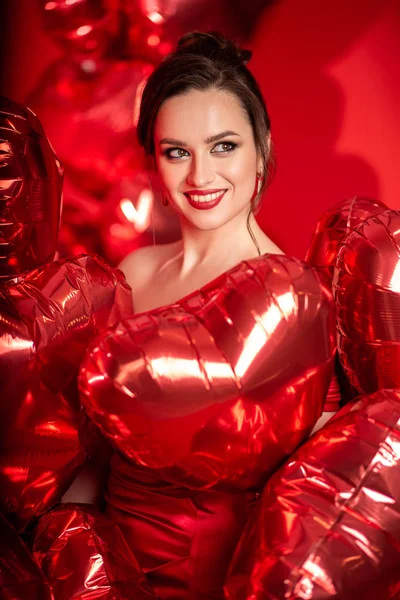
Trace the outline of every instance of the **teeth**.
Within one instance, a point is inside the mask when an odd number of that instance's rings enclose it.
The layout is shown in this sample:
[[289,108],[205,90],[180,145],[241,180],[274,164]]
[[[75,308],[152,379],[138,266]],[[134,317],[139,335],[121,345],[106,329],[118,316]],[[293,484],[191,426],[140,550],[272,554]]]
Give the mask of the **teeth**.
[[210,194],[204,195],[191,194],[187,194],[190,196],[191,200],[198,202],[209,202],[214,200],[221,196],[222,192],[223,191],[221,191]]

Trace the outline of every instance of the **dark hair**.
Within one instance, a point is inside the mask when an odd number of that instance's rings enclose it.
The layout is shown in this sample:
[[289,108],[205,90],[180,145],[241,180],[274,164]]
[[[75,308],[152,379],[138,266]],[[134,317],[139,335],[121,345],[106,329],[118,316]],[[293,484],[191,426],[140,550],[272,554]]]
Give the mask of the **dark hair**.
[[[236,96],[246,112],[252,126],[256,147],[262,158],[263,168],[260,190],[254,199],[248,217],[248,227],[251,214],[257,210],[262,194],[273,171],[273,161],[271,156],[270,135],[270,120],[261,91],[253,75],[246,66],[252,55],[251,51],[242,49],[233,42],[214,32],[209,33],[193,32],[182,37],[179,41],[175,52],[166,57],[150,76],[143,92],[137,130],[137,134],[140,145],[144,147],[147,154],[154,155],[154,128],[157,115],[161,106],[168,98],[182,94],[192,89],[201,90],[215,89],[223,90]],[[258,249],[258,245],[249,227],[250,234]]]

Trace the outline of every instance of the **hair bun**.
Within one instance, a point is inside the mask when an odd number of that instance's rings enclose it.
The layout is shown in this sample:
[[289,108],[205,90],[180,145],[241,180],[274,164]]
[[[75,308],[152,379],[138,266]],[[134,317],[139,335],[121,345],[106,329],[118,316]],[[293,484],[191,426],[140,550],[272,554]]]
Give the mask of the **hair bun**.
[[247,64],[252,56],[252,52],[247,49],[243,49],[238,45],[226,38],[218,32],[211,32],[207,33],[195,31],[181,37],[177,46],[176,54],[194,54],[203,56],[217,62],[221,62],[239,64]]

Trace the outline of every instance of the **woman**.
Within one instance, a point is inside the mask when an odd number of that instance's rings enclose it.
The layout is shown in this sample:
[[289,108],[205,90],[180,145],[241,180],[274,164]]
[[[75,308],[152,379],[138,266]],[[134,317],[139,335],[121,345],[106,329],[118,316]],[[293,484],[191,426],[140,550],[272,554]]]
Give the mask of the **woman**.
[[228,566],[255,499],[269,474],[307,437],[321,412],[330,376],[334,346],[332,299],[309,267],[284,255],[253,220],[271,165],[270,122],[261,93],[245,63],[251,56],[217,34],[192,33],[181,39],[176,52],[165,60],[150,77],[143,94],[137,135],[159,174],[165,205],[179,214],[182,228],[182,242],[143,248],[126,257],[121,266],[132,288],[135,316],[96,341],[81,369],[82,400],[88,413],[116,447],[106,491],[107,513],[120,527],[157,595],[163,599],[221,599]]
[[263,253],[283,253],[265,234],[252,217],[259,204],[272,164],[271,153],[270,121],[259,87],[244,63],[251,57],[250,51],[242,51],[220,36],[194,33],[187,35],[179,42],[177,52],[161,64],[149,79],[143,95],[138,126],[139,141],[153,161],[162,185],[164,200],[180,217],[182,241],[167,245],[146,247],[134,252],[124,259],[120,266],[133,290],[135,313],[171,303],[192,292],[241,261]]

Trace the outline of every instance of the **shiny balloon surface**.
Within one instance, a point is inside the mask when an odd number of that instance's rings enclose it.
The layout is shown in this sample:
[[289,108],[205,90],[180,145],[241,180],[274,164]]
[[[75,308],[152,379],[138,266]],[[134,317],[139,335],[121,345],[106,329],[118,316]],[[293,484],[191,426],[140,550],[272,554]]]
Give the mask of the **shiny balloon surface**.
[[224,580],[234,551],[255,501],[268,476],[307,436],[320,415],[331,375],[334,346],[334,316],[331,296],[311,268],[297,260],[282,256],[266,255],[241,264],[175,304],[138,315],[119,324],[116,329],[99,337],[91,347],[83,363],[80,379],[83,403],[89,415],[118,451],[113,456],[106,494],[106,512],[119,525],[157,595],[167,600],[187,600],[189,591],[193,598],[222,598]]
[[115,331],[106,333],[96,340],[83,364],[80,379],[83,403],[89,415],[125,457],[147,467],[158,470],[169,481],[179,482],[194,488],[207,488],[217,485],[223,488],[259,486],[269,473],[306,438],[321,413],[328,380],[331,373],[334,347],[332,302],[328,291],[322,287],[313,271],[301,262],[285,257],[267,255],[258,259],[242,263],[201,290],[172,306],[141,314],[120,324]]
[[334,267],[339,250],[347,235],[353,230],[362,222],[374,215],[387,210],[386,205],[379,201],[363,197],[356,196],[338,203],[324,213],[318,223],[305,258],[306,262],[320,269],[321,273],[330,281],[332,281]]
[[4,97],[0,98],[0,280],[17,276],[53,258],[57,248],[57,239],[60,217],[60,212],[62,177],[62,168],[48,140],[38,119],[31,110]]
[[92,60],[97,59],[106,54],[112,41],[116,37],[119,27],[118,0],[80,0],[76,1],[64,0],[40,0],[42,7],[43,16],[45,28],[54,38],[69,54],[73,58],[80,60]]
[[88,451],[95,443],[91,427],[87,428],[82,421],[76,379],[79,365],[88,344],[101,330],[112,325],[132,312],[131,293],[121,273],[112,269],[98,257],[84,256],[51,263],[27,274],[21,282],[4,285],[0,292],[0,502],[2,509],[20,529],[25,528],[33,519],[56,503],[74,478]]
[[[319,220],[306,255],[306,262],[317,268],[320,275],[327,284],[331,286],[338,253],[347,236],[361,223],[370,217],[388,209],[382,202],[367,198],[357,196],[350,199],[345,199],[326,211]],[[335,364],[335,372],[327,396],[325,404],[326,410],[335,411],[343,404],[358,395],[348,381],[337,358]]]
[[95,507],[83,504],[65,504],[48,513],[41,518],[34,533],[33,554],[52,586],[56,600],[70,600],[74,598],[89,598],[95,600],[157,600],[131,550],[122,535],[117,525]]
[[136,55],[159,59],[164,57],[174,49],[178,40],[182,35],[194,30],[211,31],[219,31],[229,38],[245,42],[254,30],[264,10],[272,4],[274,0],[254,0],[250,3],[243,0],[121,0],[121,7],[129,22],[129,33],[132,46],[135,50]]
[[333,284],[337,308],[338,346],[339,356],[347,376],[353,386],[361,393],[370,393],[384,387],[400,388],[400,211],[386,211],[362,223],[346,240],[339,253]]
[[281,600],[286,597],[295,600],[324,600],[329,597],[338,600],[351,600],[357,597],[367,600],[386,600],[398,598],[400,585],[400,390],[381,390],[371,396],[360,399],[340,412],[334,419],[312,437],[270,480],[262,496],[258,511],[245,530],[231,567],[225,588],[226,598],[230,600]]

